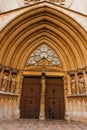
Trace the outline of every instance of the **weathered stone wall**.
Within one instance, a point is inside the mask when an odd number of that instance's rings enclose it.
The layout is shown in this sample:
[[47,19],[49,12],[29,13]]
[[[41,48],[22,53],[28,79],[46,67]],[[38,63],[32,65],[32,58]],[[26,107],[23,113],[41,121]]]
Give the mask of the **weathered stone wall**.
[[19,117],[18,101],[18,96],[16,95],[11,94],[7,93],[4,93],[0,92],[0,120],[5,120],[14,119],[18,119]]
[[17,75],[17,71],[16,69],[12,69],[9,67],[0,65],[0,119],[2,120],[11,119],[15,119],[19,118],[20,114],[19,113],[19,85]]
[[66,106],[65,119],[70,120],[85,121],[87,121],[87,67],[83,69],[79,69],[72,71],[69,72],[69,75],[67,75],[67,81],[65,81],[66,90],[65,90],[66,92],[66,96],[67,94],[66,99],[67,101]]
[[[65,115],[65,119],[70,120],[82,120],[87,121],[87,66],[87,32],[86,34],[87,28],[87,17],[83,15],[78,14],[69,10],[59,7],[53,4],[51,4],[47,2],[42,2],[42,3],[34,5],[34,6],[27,7],[22,11],[19,14],[19,10],[18,13],[19,17],[16,17],[16,10],[15,12],[15,16],[13,20],[9,19],[10,24],[7,24],[6,19],[6,14],[2,14],[1,17],[1,21],[5,21],[3,23],[3,27],[0,36],[1,40],[0,47],[0,63],[4,65],[2,66],[1,64],[0,69],[0,94],[1,98],[0,105],[1,114],[0,115],[0,119],[4,118],[5,117],[7,119],[15,117],[18,118],[20,117],[20,112],[19,112],[21,92],[23,77],[22,71],[25,72],[25,65],[26,61],[29,56],[33,51],[36,48],[42,44],[45,43],[54,50],[57,54],[61,62],[62,67],[63,65],[62,71],[67,74],[64,78],[65,101],[65,109],[66,107]],[[27,71],[27,75],[32,75],[32,73],[29,73],[29,70],[26,70]],[[16,68],[20,71],[17,73],[15,69],[12,68]],[[55,73],[56,76],[61,76],[59,71],[59,75],[57,75],[58,72]],[[35,70],[34,74],[38,76],[38,74]],[[10,13],[9,11],[9,16],[7,12],[8,17],[10,17]],[[52,73],[51,72],[48,74],[52,76]],[[70,70],[74,70],[74,72],[72,71]],[[81,68],[79,69],[76,68]]]

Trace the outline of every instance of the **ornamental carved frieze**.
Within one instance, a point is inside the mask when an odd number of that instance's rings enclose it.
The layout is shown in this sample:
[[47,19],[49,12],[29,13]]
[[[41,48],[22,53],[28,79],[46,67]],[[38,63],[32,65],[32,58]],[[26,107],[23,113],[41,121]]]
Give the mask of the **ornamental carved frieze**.
[[21,7],[30,5],[40,2],[49,2],[54,3],[58,5],[63,6],[69,8],[72,4],[73,0],[17,0],[17,2]]
[[[37,65],[39,66],[27,66],[25,67],[25,71],[39,72],[42,72],[43,69],[41,65]],[[62,67],[60,66],[50,66],[46,65],[45,68],[45,72],[58,72],[62,70]]]

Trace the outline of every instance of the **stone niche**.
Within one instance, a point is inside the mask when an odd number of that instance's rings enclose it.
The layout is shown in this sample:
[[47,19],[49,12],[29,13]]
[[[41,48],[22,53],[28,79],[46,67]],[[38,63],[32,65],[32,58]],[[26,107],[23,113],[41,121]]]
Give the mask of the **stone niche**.
[[[84,70],[84,68],[78,68],[77,70],[68,72],[70,80],[68,81],[69,83],[69,88],[71,91],[71,92],[68,96],[67,94],[67,105],[66,103],[67,108],[65,114],[65,119],[70,120],[79,121],[83,121],[87,122],[87,66]],[[72,86],[74,89],[76,85],[77,92],[76,93],[72,93],[71,84],[72,85],[74,86]],[[70,82],[73,81],[72,83]]]
[[17,92],[18,83],[16,82],[18,82],[17,79],[17,73],[18,73],[17,69],[14,69],[7,66],[4,66],[0,64],[0,120],[16,119],[20,118],[19,117],[19,107],[18,109],[19,103],[18,105],[19,101],[19,94]]

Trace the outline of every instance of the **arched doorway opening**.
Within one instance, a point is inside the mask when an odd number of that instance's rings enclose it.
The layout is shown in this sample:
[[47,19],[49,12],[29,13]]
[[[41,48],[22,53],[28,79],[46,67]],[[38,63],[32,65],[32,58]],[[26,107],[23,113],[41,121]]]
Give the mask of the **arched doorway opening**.
[[41,75],[39,77],[37,76],[30,76],[28,77],[24,76],[23,86],[22,91],[21,103],[20,108],[20,117],[23,118],[38,118],[42,120],[47,119],[64,119],[64,109],[65,111],[64,104],[64,92],[63,77],[59,77],[55,76],[55,77],[49,75],[48,77],[46,73],[46,71],[52,72],[51,71],[51,69],[54,69],[53,72],[59,68],[61,70],[62,70],[62,66],[58,57],[58,56],[53,49],[48,46],[47,44],[43,43],[32,52],[28,58],[27,62],[26,63],[26,68],[30,69],[32,65],[33,69],[34,72],[36,69],[37,68],[40,73],[41,71]]

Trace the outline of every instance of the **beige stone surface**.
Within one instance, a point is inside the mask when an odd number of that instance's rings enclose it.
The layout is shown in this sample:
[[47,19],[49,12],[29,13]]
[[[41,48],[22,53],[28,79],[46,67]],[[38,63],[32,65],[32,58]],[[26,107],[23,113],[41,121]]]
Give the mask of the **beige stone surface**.
[[[48,2],[42,2],[39,4],[33,5],[28,7],[11,12],[3,14],[1,14],[0,19],[1,17],[0,48],[0,64],[3,66],[0,66],[0,119],[14,119],[12,118],[19,119],[20,117],[20,103],[23,80],[24,75],[25,76],[41,76],[41,70],[40,66],[37,70],[37,66],[26,66],[26,61],[27,61],[30,54],[39,46],[44,43],[46,44],[55,51],[58,56],[62,66],[61,70],[57,69],[53,68],[55,69],[47,68],[46,73],[47,76],[62,76],[64,81],[64,87],[65,109],[65,119],[70,120],[80,121],[84,121],[87,122],[87,17],[85,16],[69,10],[62,7],[57,6]],[[15,93],[10,91],[12,77],[13,73],[12,72],[13,68],[17,70],[18,70],[18,72],[15,79],[16,83],[16,89]],[[8,83],[5,87],[5,89],[3,89],[3,81],[5,77],[5,72],[8,73]],[[72,80],[74,76],[75,81],[73,87],[75,84],[76,88],[75,93],[72,92]],[[84,91],[81,90],[83,90],[83,86],[80,84],[79,86],[79,81],[80,75],[83,79],[84,86]]]

